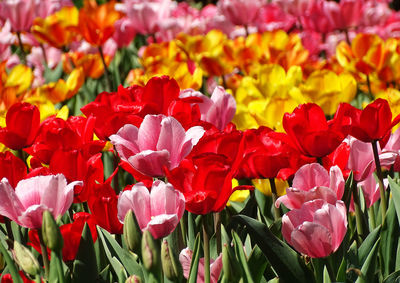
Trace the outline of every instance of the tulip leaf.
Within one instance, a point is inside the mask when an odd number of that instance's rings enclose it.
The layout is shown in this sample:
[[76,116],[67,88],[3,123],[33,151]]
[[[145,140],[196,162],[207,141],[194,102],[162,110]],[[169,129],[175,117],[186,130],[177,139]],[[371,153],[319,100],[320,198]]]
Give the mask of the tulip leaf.
[[361,269],[361,273],[356,282],[356,283],[360,283],[375,282],[374,278],[374,274],[376,270],[376,262],[380,240],[378,240],[374,245],[370,251],[370,252]]
[[247,216],[240,215],[235,217],[236,221],[246,226],[246,228],[252,239],[260,248],[269,261],[279,277],[284,282],[303,282],[307,283],[312,282],[316,282],[310,270],[308,270],[298,254],[285,243],[271,233],[267,226]]
[[331,283],[331,282],[328,271],[326,267],[327,266],[324,266],[323,273],[323,283]]
[[244,252],[243,245],[243,244],[236,232],[232,231],[232,235],[234,246],[235,254],[240,265],[242,269],[243,278],[243,282],[246,283],[253,283],[254,281],[251,275],[250,269],[248,265],[247,259]]
[[58,64],[54,70],[49,68],[50,67],[45,66],[44,75],[45,83],[55,82],[59,80],[61,77],[63,73],[63,64],[62,59]]
[[380,247],[382,256],[381,261],[381,269],[383,277],[387,276],[394,270],[396,262],[396,258],[398,241],[400,236],[400,230],[398,222],[396,215],[395,206],[393,199],[390,199],[389,206],[387,211],[385,220],[381,230],[381,236],[380,234],[381,243]]
[[256,245],[253,249],[249,257],[248,261],[248,265],[253,278],[255,282],[260,282],[265,270],[269,263],[266,259],[263,253],[260,248]]
[[200,257],[200,246],[201,248],[200,239],[200,233],[198,233],[195,240],[194,247],[191,264],[190,268],[190,272],[189,274],[187,283],[195,283],[197,282],[197,278],[198,268]]
[[85,223],[76,258],[74,262],[73,269],[73,282],[93,282],[97,280],[98,274],[98,269],[96,260],[96,256],[92,237],[91,232],[87,223]]
[[358,250],[358,260],[359,266],[357,267],[361,267],[364,263],[368,256],[370,252],[371,248],[379,239],[380,234],[381,226],[379,226],[373,230],[367,237],[360,246]]
[[347,262],[346,258],[343,258],[341,263],[337,272],[336,279],[337,282],[345,282],[346,280],[346,276]]
[[400,185],[396,183],[396,181],[389,176],[388,178],[392,195],[392,198],[394,203],[398,221],[400,222]]
[[3,241],[0,241],[0,251],[3,256],[9,270],[14,283],[22,283],[22,281],[21,277],[18,272],[18,270],[8,252],[5,248],[3,244]]
[[383,283],[398,283],[400,280],[400,270],[398,270],[392,273],[383,280]]
[[[143,278],[142,268],[136,261],[133,255],[126,250],[120,247],[116,240],[112,237],[110,233],[103,229],[97,226],[98,230],[98,234],[107,257],[111,263],[111,259],[115,257],[126,269],[128,275],[136,275],[139,277]],[[119,270],[115,270],[115,265],[111,265],[114,269],[114,271],[118,274]]]

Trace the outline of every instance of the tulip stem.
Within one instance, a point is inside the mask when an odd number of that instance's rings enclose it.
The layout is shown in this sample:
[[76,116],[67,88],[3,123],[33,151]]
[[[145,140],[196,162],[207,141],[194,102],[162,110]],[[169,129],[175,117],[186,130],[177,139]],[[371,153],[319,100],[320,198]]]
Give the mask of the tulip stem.
[[370,79],[369,75],[366,75],[366,79],[368,90],[368,94],[370,99],[373,100],[373,96],[371,86]]
[[376,228],[375,211],[373,205],[372,205],[368,208],[368,212],[370,223],[371,231],[375,229]]
[[375,163],[376,167],[376,173],[378,178],[379,190],[380,190],[381,204],[382,224],[382,226],[385,221],[385,219],[387,208],[387,202],[386,198],[385,189],[383,182],[383,178],[382,173],[381,166],[379,158],[378,149],[378,141],[376,140],[375,139],[372,143],[373,150]]
[[9,237],[12,242],[14,242],[14,238],[11,225],[11,220],[9,218],[5,217],[4,216],[4,221],[6,228],[7,232],[7,236]]
[[25,53],[21,37],[21,35],[19,31],[16,32],[18,41],[19,47],[21,51],[21,60],[23,64],[26,64],[26,53]]
[[206,283],[210,283],[210,257],[209,240],[209,236],[207,230],[207,215],[203,215],[203,239],[204,259],[204,282]]
[[62,257],[61,252],[53,252],[55,257],[56,257],[56,266],[59,280],[60,283],[64,283],[65,282],[64,271],[62,263]]
[[275,179],[276,178],[269,178],[270,185],[272,194],[273,205],[274,209],[274,214],[275,220],[281,218],[281,213],[280,208],[275,206],[275,203],[278,197],[276,188]]
[[334,273],[332,265],[331,260],[330,258],[324,258],[323,260],[327,269],[329,277],[331,281],[331,282],[335,282],[336,280],[335,273]]
[[357,233],[360,239],[363,239],[364,232],[363,225],[363,217],[360,203],[360,199],[359,197],[357,183],[355,182],[354,181],[352,191],[353,195],[354,205],[356,217],[356,219]]
[[110,91],[111,91],[111,81],[109,71],[106,63],[105,60],[104,54],[101,46],[98,47],[98,48],[100,55],[101,59],[104,69],[104,70],[106,81],[107,90]]
[[187,241],[186,234],[187,234],[185,222],[184,217],[183,215],[182,218],[180,220],[180,225],[182,238],[183,244],[186,248],[187,245]]
[[49,264],[47,248],[43,240],[42,232],[41,229],[37,229],[38,234],[39,238],[42,255],[42,257],[45,269],[45,278],[48,279],[49,277]]
[[218,213],[214,213],[214,217],[215,229],[216,238],[217,244],[216,242],[217,248],[217,255],[218,255],[222,252],[222,248],[221,231],[221,212],[216,212]]

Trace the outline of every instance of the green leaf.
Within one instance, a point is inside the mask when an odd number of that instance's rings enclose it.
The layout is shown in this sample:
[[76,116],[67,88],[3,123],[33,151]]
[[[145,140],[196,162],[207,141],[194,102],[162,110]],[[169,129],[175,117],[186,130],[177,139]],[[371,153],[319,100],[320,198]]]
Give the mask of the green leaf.
[[398,221],[400,222],[400,185],[396,183],[396,181],[389,176],[388,178],[392,195],[392,199],[395,206],[395,208],[397,216]]
[[381,237],[380,235],[381,242],[380,247],[381,251],[380,252],[382,256],[381,259],[381,264],[382,276],[385,277],[389,275],[394,270],[396,262],[397,247],[399,239],[400,234],[400,230],[398,221],[396,215],[395,205],[393,199],[390,198],[389,205],[384,223],[381,230]]
[[44,75],[45,83],[55,82],[59,80],[61,77],[63,73],[63,65],[62,61],[60,61],[54,70],[49,68],[46,66],[44,71]]
[[284,282],[302,282],[306,283],[315,282],[315,279],[309,269],[307,269],[304,263],[298,254],[284,242],[280,240],[271,233],[267,226],[249,217],[238,215],[234,219],[245,226],[252,239],[260,248],[269,261],[281,280]]
[[339,282],[345,282],[346,280],[347,259],[343,258],[338,270],[336,277],[336,281]]
[[266,268],[269,263],[266,259],[263,253],[260,248],[256,245],[253,249],[249,257],[248,261],[248,265],[253,278],[255,282],[260,282]]
[[195,240],[194,247],[191,264],[190,269],[190,271],[187,283],[195,283],[197,282],[197,278],[198,268],[200,257],[200,249],[201,245],[200,240],[200,233],[198,233]]
[[359,266],[357,267],[361,267],[364,263],[368,256],[370,252],[371,248],[379,239],[380,234],[381,226],[379,226],[373,230],[362,243],[358,250],[358,260]]
[[387,277],[384,279],[383,283],[396,283],[400,282],[400,270],[398,270],[392,273]]
[[361,283],[376,282],[372,279],[374,279],[374,275],[376,270],[376,262],[378,251],[379,244],[380,240],[377,240],[370,252],[361,269],[361,274],[358,278],[356,282],[357,283]]
[[4,247],[3,242],[4,241],[0,241],[0,252],[1,252],[9,270],[12,277],[14,283],[22,283],[22,280],[18,272],[18,270],[8,252]]
[[326,267],[327,266],[324,266],[323,273],[323,283],[331,283],[331,282],[328,271]]
[[[129,276],[132,275],[136,275],[143,279],[143,275],[142,268],[136,261],[134,256],[126,250],[121,248],[115,239],[111,235],[110,233],[103,229],[99,227],[97,227],[99,237],[107,257],[111,262],[111,259],[115,257],[125,268]],[[118,274],[119,270],[113,270]],[[112,265],[114,269],[116,265]]]
[[233,239],[235,254],[240,265],[242,269],[243,278],[243,282],[246,283],[253,283],[254,281],[251,275],[250,269],[248,265],[247,259],[244,252],[243,245],[243,244],[236,232],[232,231],[232,235]]
[[92,237],[91,232],[87,223],[85,223],[76,258],[74,262],[73,269],[73,282],[93,282],[97,279],[98,275],[98,270],[95,251]]

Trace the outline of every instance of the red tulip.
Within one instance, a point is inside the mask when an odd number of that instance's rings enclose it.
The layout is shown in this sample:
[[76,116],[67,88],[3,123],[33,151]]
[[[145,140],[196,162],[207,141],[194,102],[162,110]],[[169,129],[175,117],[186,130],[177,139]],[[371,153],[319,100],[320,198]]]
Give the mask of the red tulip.
[[383,148],[389,138],[391,130],[396,124],[400,122],[400,115],[396,116],[392,122],[392,113],[389,105],[387,101],[379,98],[365,107],[365,109],[361,110],[354,107],[347,103],[340,104],[334,118],[340,121],[343,132],[347,133],[361,141],[368,142],[379,141],[382,148]]
[[0,180],[3,178],[7,178],[11,186],[14,188],[16,187],[17,183],[27,175],[27,169],[25,163],[20,159],[7,150],[6,152],[2,153],[0,153]]
[[40,115],[39,111],[37,107],[28,103],[17,103],[10,107],[6,115],[6,128],[0,128],[0,142],[4,144],[8,147],[15,150],[19,150],[26,147],[31,145],[35,138],[39,128],[40,124]]
[[300,151],[302,153],[307,156],[316,157],[323,157],[333,152],[342,142],[346,135],[339,130],[337,126],[337,121],[335,120],[326,121],[324,113],[319,105],[311,103],[299,105],[292,114],[286,113],[283,118],[283,126],[286,132]]
[[122,234],[123,226],[120,222],[118,218],[118,211],[117,207],[118,201],[118,197],[115,192],[112,188],[109,182],[104,183],[96,186],[93,191],[88,200],[88,204],[91,211],[96,222],[96,224],[113,234]]
[[[185,197],[186,203],[186,210],[196,214],[206,214],[212,212],[218,212],[224,209],[229,198],[236,189],[241,189],[241,187],[232,188],[232,180],[234,172],[231,169],[230,163],[226,157],[222,155],[211,153],[206,153],[191,159],[184,159],[181,163],[179,167],[167,172],[168,181],[178,190],[182,192]],[[245,189],[250,189],[247,185]]]
[[116,133],[120,128],[126,124],[132,124],[139,127],[144,117],[148,114],[168,114],[168,109],[171,102],[178,98],[180,89],[176,81],[166,76],[154,77],[143,87],[137,85],[126,88],[120,86],[117,92],[111,93],[104,92],[98,95],[94,102],[88,104],[80,109],[88,118],[91,115],[95,117],[95,132],[98,137],[103,140]]
[[[96,225],[92,215],[84,212],[80,212],[73,215],[74,222],[60,226],[60,231],[64,241],[64,245],[62,251],[62,257],[65,262],[74,260],[78,251],[79,246],[83,230],[85,223],[87,223],[92,234],[93,242],[97,241],[97,234]],[[30,230],[29,235],[30,245],[41,254],[40,242],[37,230]],[[50,250],[49,253],[50,256]]]

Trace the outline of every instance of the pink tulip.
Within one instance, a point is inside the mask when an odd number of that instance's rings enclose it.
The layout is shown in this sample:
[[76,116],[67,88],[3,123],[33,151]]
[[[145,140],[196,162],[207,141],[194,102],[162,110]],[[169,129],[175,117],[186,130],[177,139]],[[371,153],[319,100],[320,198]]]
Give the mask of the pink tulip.
[[146,115],[139,129],[133,125],[128,124],[124,126],[114,135],[110,135],[110,140],[115,146],[118,153],[122,160],[127,162],[135,169],[145,175],[152,176],[164,176],[164,166],[170,170],[176,168],[184,157],[186,157],[204,134],[204,129],[199,126],[192,127],[186,132],[180,123],[174,118],[165,116],[161,115]]
[[314,0],[275,0],[273,2],[279,5],[284,11],[297,17],[304,15],[309,8],[314,2]]
[[333,204],[343,196],[345,183],[342,172],[338,166],[332,166],[329,173],[324,167],[317,163],[313,163],[304,165],[297,171],[293,180],[292,187],[287,189],[287,194],[278,198],[275,204],[277,208],[282,202],[288,209],[299,209],[304,202],[317,199],[321,199],[331,204]]
[[130,19],[126,17],[123,18],[118,20],[117,20],[114,25],[115,27],[115,31],[113,35],[113,38],[117,44],[119,48],[128,46],[134,38],[136,34],[135,26],[134,25]]
[[74,193],[74,186],[83,184],[80,182],[72,182],[68,185],[65,177],[61,174],[56,175],[38,176],[22,180],[18,183],[14,191],[6,178],[3,178],[0,183],[0,215],[6,216],[20,225],[27,228],[40,228],[42,225],[42,215],[45,210],[49,210],[55,218],[64,214],[72,204]]
[[[376,201],[380,199],[380,193],[379,186],[376,181],[375,177],[372,173],[363,181],[358,183],[358,185],[363,191],[363,195],[365,200],[365,204],[367,208],[371,207]],[[385,190],[388,186],[388,180],[384,178],[384,184]]]
[[151,192],[145,187],[143,183],[138,183],[133,186],[131,190],[128,190],[121,193],[118,200],[118,219],[123,223],[125,216],[131,209],[135,215],[138,222],[139,226],[142,231],[148,230],[154,238],[158,239],[166,236],[170,234],[174,231],[182,216],[185,210],[185,199],[182,193],[174,189],[174,187],[170,184],[166,184],[158,179],[152,184]]
[[325,257],[334,252],[338,249],[347,231],[347,220],[345,204],[340,200],[333,204],[328,203],[321,199],[317,199],[303,204],[300,209],[295,209],[289,212],[282,217],[282,234],[286,241],[299,252],[314,258]]
[[201,116],[201,120],[208,122],[216,126],[219,130],[223,130],[233,118],[235,114],[236,110],[236,102],[232,95],[226,92],[224,88],[219,86],[215,88],[210,98],[199,92],[189,89],[185,90],[180,93],[180,98],[193,97],[197,97],[202,99],[202,103],[197,103],[200,109]]
[[13,31],[29,31],[33,23],[35,16],[35,0],[5,0],[0,3],[1,7],[0,8],[1,13],[0,18],[9,20],[11,24]]
[[262,0],[254,0],[250,1],[246,0],[219,0],[217,6],[221,14],[222,14],[232,23],[236,25],[247,26],[256,24],[258,20],[259,12],[262,6],[266,4],[266,1]]
[[[179,256],[179,260],[181,264],[183,269],[184,277],[187,278],[189,277],[190,269],[193,253],[193,251],[188,248],[187,248],[183,250],[182,250]],[[210,282],[213,283],[217,283],[222,269],[222,254],[220,254],[217,258],[216,260],[210,259]],[[197,282],[200,283],[204,283],[204,258],[200,258],[198,267],[197,278]]]
[[170,0],[157,0],[147,1],[131,0],[127,0],[122,4],[116,5],[116,10],[123,12],[125,12],[132,22],[135,27],[137,32],[145,35],[150,34],[154,34],[158,31],[159,27],[159,23],[166,19],[170,16],[171,10],[174,6],[174,2]]
[[[355,181],[362,181],[369,177],[376,169],[372,147],[370,143],[365,143],[354,138],[350,138],[349,141],[350,149],[350,153],[348,161],[347,168],[353,171]],[[379,148],[379,156],[380,162],[382,166],[388,166],[392,165],[395,161],[398,154],[391,151],[383,152],[383,154]]]

